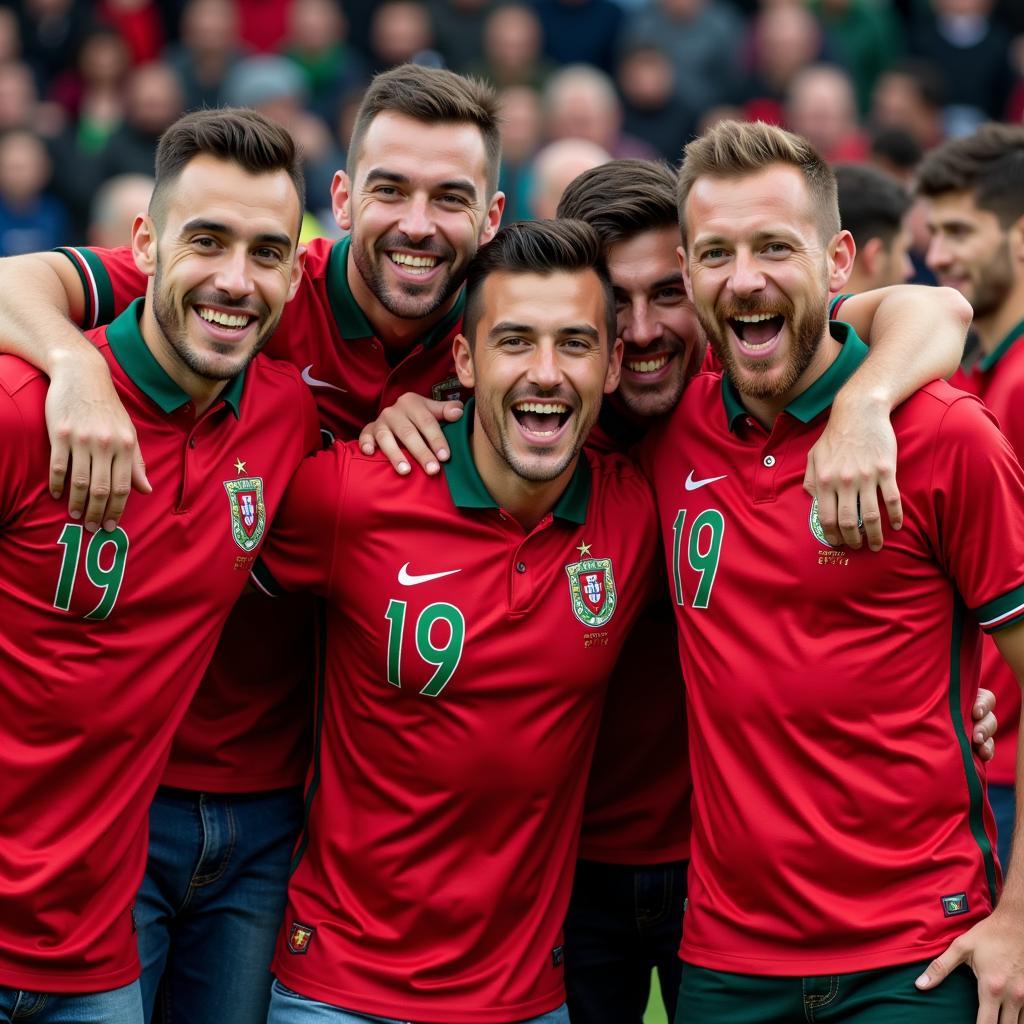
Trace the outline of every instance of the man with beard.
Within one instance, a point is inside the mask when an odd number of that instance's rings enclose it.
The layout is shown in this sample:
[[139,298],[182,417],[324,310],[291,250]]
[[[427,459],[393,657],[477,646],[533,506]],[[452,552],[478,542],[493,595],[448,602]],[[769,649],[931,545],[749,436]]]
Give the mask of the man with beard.
[[[958,374],[952,382],[980,396],[993,413],[1020,459],[1024,454],[1024,313],[1024,128],[988,123],[969,136],[949,142],[928,155],[920,167],[917,189],[926,202],[931,239],[925,261],[941,283],[959,289],[974,309],[973,329],[981,355],[969,374]],[[1000,860],[1008,864],[1015,817],[1016,738],[1020,719],[1020,691],[994,643],[986,641],[983,652],[983,681],[997,693],[1005,736],[988,771],[989,793],[996,818]]]
[[463,419],[444,429],[452,455],[441,476],[398,477],[384,455],[364,456],[357,443],[339,444],[307,461],[294,480],[279,523],[279,542],[253,573],[262,586],[313,589],[328,600],[325,663],[307,824],[294,861],[286,923],[275,956],[270,1024],[408,1020],[484,1024],[529,1021],[566,1024],[560,931],[568,899],[588,762],[594,746],[607,679],[630,627],[655,586],[656,527],[650,490],[639,471],[623,458],[581,452],[603,398],[617,383],[622,349],[598,237],[577,221],[539,221],[507,226],[474,258],[467,280],[465,326],[454,347],[459,383],[476,391]]
[[688,1022],[782,1023],[802,1018],[871,1023],[1017,1019],[1024,990],[1024,867],[1011,865],[1004,897],[993,911],[999,875],[992,848],[994,826],[967,737],[979,669],[981,629],[991,632],[1018,679],[1024,674],[1024,475],[991,418],[976,399],[941,382],[928,385],[894,411],[905,523],[878,554],[829,544],[803,483],[804,457],[842,383],[867,352],[849,325],[827,322],[828,292],[841,290],[853,261],[852,238],[840,228],[834,174],[804,140],[771,126],[723,122],[686,148],[678,190],[684,280],[702,326],[725,372],[698,374],[646,453],[657,496],[686,684],[694,816],[679,1012]]
[[299,231],[304,184],[291,136],[251,111],[218,110],[190,115],[173,124],[160,141],[150,213],[136,217],[131,250],[140,272],[148,277],[147,293],[91,338],[153,459],[153,493],[138,498],[114,530],[88,533],[48,494],[44,375],[15,357],[0,357],[0,647],[0,819],[0,1021],[142,1024],[134,903],[146,860],[147,814],[175,735],[295,467],[318,443],[315,409],[294,368],[258,356],[300,281]]

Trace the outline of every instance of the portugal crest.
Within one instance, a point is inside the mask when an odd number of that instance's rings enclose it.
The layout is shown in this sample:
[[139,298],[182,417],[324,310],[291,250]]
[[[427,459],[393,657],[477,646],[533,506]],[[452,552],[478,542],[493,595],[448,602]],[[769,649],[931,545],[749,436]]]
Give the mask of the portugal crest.
[[230,505],[232,534],[236,543],[243,551],[250,552],[258,546],[264,533],[266,522],[266,512],[263,497],[263,482],[261,477],[245,477],[224,482]]
[[[818,501],[816,497],[812,501],[809,516],[809,527],[812,534],[820,543],[826,547],[832,548],[833,547],[826,539],[820,522]],[[858,528],[863,530],[863,521],[860,511],[859,500],[858,498],[857,522]]]
[[585,626],[596,627],[605,625],[613,615],[617,602],[617,595],[610,558],[585,558],[577,562],[564,566],[568,576],[573,613]]

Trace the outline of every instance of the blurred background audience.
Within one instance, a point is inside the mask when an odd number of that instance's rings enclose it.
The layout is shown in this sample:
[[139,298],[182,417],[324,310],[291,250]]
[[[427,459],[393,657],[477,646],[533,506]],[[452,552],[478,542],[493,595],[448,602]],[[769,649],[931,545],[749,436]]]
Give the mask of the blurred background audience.
[[[127,207],[138,206],[160,132],[184,110],[226,103],[252,105],[287,126],[301,142],[310,181],[306,233],[337,233],[329,202],[330,181],[345,162],[353,114],[372,73],[406,60],[447,67],[488,79],[500,90],[504,115],[501,178],[509,220],[539,216],[552,209],[570,173],[608,157],[679,158],[684,143],[724,115],[769,120],[803,133],[832,161],[848,164],[859,189],[894,210],[893,187],[908,188],[923,153],[986,120],[1024,119],[1024,1],[1004,0],[163,0],[15,0],[0,8],[0,244],[4,253],[96,238],[123,193]],[[887,251],[908,239],[918,275],[922,228],[912,206],[898,234],[871,236]]]

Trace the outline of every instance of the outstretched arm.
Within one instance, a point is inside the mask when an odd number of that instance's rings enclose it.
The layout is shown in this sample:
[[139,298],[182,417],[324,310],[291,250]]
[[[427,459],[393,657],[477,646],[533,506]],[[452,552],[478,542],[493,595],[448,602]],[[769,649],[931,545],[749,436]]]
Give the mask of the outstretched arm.
[[83,286],[69,259],[58,253],[40,253],[0,260],[0,351],[19,356],[45,372],[52,380],[46,402],[46,416],[51,445],[50,489],[56,499],[62,496],[69,468],[68,508],[71,518],[83,518],[87,530],[114,529],[133,485],[146,493],[150,488],[132,424],[115,391],[106,362],[72,322],[81,318],[85,302]]
[[902,527],[902,508],[896,480],[896,442],[889,419],[891,411],[927,382],[951,375],[959,364],[973,311],[965,299],[954,289],[922,286],[894,286],[847,298],[836,314],[838,319],[849,322],[870,347],[870,355],[837,395],[824,433],[809,453],[804,487],[818,499],[819,518],[829,543],[857,548],[862,545],[861,522],[871,550],[879,550],[883,545],[882,518],[877,495],[880,489],[891,527]]

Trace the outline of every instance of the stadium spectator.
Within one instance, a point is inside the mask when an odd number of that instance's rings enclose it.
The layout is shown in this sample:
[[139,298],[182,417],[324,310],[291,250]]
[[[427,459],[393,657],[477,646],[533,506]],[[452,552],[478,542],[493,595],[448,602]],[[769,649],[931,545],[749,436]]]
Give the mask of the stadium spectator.
[[993,0],[931,0],[931,10],[914,23],[910,40],[911,51],[929,61],[944,75],[947,93],[947,134],[953,136],[968,133],[983,120],[1003,118],[1014,83],[1014,76],[1010,60],[1011,35],[992,16]]
[[553,141],[565,138],[586,139],[603,148],[615,158],[637,157],[646,159],[656,155],[652,147],[642,141],[622,133],[623,109],[611,79],[596,68],[581,64],[564,67],[551,77],[544,92],[546,136]]
[[238,9],[235,0],[188,0],[182,13],[180,40],[166,51],[164,58],[177,74],[183,91],[182,109],[194,109],[217,106],[223,102],[223,82],[233,66],[245,56],[246,50],[240,43]]
[[895,61],[903,49],[903,36],[900,22],[891,5],[873,0],[810,0],[809,7],[823,25],[835,49],[836,55],[850,73],[854,86],[860,112],[867,112],[873,87],[879,75]]
[[286,56],[298,65],[306,77],[306,106],[327,124],[334,123],[342,99],[356,88],[365,87],[369,71],[364,60],[347,41],[347,22],[343,11],[334,0],[294,0],[288,12],[288,32],[283,51]]
[[855,260],[845,287],[846,291],[857,293],[906,282],[914,272],[907,253],[909,240],[904,218],[910,206],[910,194],[899,180],[870,165],[842,165],[835,166],[841,226],[852,233],[856,246]]
[[799,72],[790,84],[785,103],[786,123],[791,130],[807,139],[828,162],[857,161],[865,159],[869,151],[869,143],[859,124],[855,96],[849,75],[839,67],[828,65],[814,65]]
[[530,203],[534,218],[551,219],[556,215],[558,204],[567,185],[583,172],[611,160],[610,154],[599,146],[585,139],[564,138],[551,143],[538,153],[533,163]]
[[694,110],[701,112],[735,98],[740,79],[738,44],[743,35],[743,23],[726,0],[653,0],[650,4],[630,13],[621,43],[626,49],[641,44],[662,50],[670,59],[675,69],[675,84],[680,98]]
[[136,216],[147,213],[154,183],[153,177],[142,175],[120,175],[106,180],[97,191],[91,204],[87,240],[90,247],[113,248],[130,244],[132,227]]
[[534,5],[542,26],[545,55],[558,65],[589,64],[610,75],[614,70],[616,50],[623,25],[623,10],[612,0],[534,0]]
[[497,0],[426,0],[437,48],[443,54],[446,66],[459,73],[467,73],[479,62],[484,43],[486,24],[492,12],[500,6]]
[[162,62],[155,62],[135,68],[129,76],[126,89],[124,122],[110,137],[101,154],[105,176],[127,173],[148,174],[152,172],[157,144],[162,133],[183,113],[183,100],[179,78],[170,66]]
[[869,120],[875,130],[899,129],[910,134],[920,150],[926,150],[940,143],[944,137],[943,109],[946,93],[943,75],[927,61],[909,58],[886,70],[878,79],[873,90]]
[[534,90],[524,85],[503,90],[500,94],[502,155],[499,178],[499,188],[506,194],[505,222],[529,219],[532,215],[529,204],[533,159],[543,142],[543,114],[540,95]]
[[541,25],[534,10],[525,4],[512,3],[496,8],[488,17],[484,26],[481,58],[474,61],[469,68],[471,73],[488,79],[500,89],[521,85],[541,89],[556,67],[543,55]]
[[59,103],[64,110],[82,149],[94,151],[99,150],[122,120],[124,89],[131,65],[129,51],[120,34],[108,26],[90,30],[81,40],[74,68],[57,75],[48,96]]
[[45,95],[54,78],[73,65],[75,53],[80,39],[88,27],[90,19],[89,5],[75,0],[24,0],[16,8],[20,15],[20,32],[23,60],[31,67],[39,95]]
[[31,71],[27,64],[20,61],[8,61],[0,65],[0,132],[15,128],[30,128],[39,130],[39,98]]
[[0,65],[20,60],[22,51],[19,23],[15,10],[10,6],[0,7]]
[[683,146],[694,131],[696,110],[682,99],[675,85],[675,72],[672,64],[662,50],[656,47],[639,45],[623,52],[617,72],[617,81],[622,98],[624,117],[623,126],[626,133],[643,141],[665,159],[674,162],[678,161]]
[[50,159],[43,144],[35,134],[26,129],[12,129],[0,135],[0,256],[10,256],[53,248],[67,237],[68,225],[66,209],[47,189],[51,174]]
[[408,62],[425,64],[429,66],[440,66],[441,60],[435,49],[436,44],[427,8],[418,0],[387,0],[374,11],[371,24],[370,43],[375,70],[380,71]]
[[744,50],[745,77],[734,100],[742,103],[746,119],[782,125],[784,119],[783,102],[793,80],[799,72],[825,55],[825,41],[821,26],[805,7],[790,3],[780,3],[767,6],[755,15],[750,25]]

